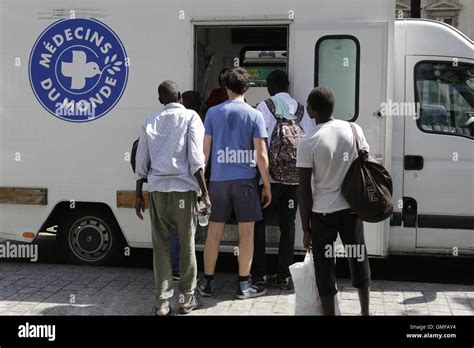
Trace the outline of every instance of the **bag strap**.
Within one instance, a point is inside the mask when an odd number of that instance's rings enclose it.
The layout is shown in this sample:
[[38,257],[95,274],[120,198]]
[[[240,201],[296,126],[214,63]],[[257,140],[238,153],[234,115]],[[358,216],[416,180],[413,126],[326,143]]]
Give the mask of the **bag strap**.
[[295,116],[297,116],[296,123],[300,124],[299,123],[301,122],[304,115],[304,109],[305,111],[304,105],[303,105],[298,102],[297,105],[297,111],[295,112]]
[[275,114],[276,108],[274,103],[272,99],[270,98],[269,98],[265,100],[265,102],[272,115],[278,120],[278,119]]
[[[304,105],[303,105],[298,102],[297,103],[297,109],[294,115],[298,118],[294,121],[298,124],[300,123],[304,115]],[[268,108],[272,114],[277,120],[278,122],[279,118],[277,118],[275,113],[276,109],[275,105],[272,99],[270,98],[269,98],[265,100],[265,102]]]
[[350,124],[354,139],[355,139],[357,153],[359,153],[360,149],[360,140],[354,125],[351,121]]

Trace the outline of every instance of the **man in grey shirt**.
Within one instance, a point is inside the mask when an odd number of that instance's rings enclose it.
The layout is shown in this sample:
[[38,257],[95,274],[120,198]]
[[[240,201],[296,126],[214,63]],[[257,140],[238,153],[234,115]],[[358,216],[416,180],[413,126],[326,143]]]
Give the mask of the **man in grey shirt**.
[[[136,172],[138,179],[147,178],[150,195],[150,211],[154,260],[154,271],[156,286],[156,305],[154,311],[155,315],[168,315],[171,311],[169,301],[173,294],[172,268],[170,256],[171,228],[176,225],[180,244],[180,265],[181,277],[179,283],[179,289],[181,293],[179,312],[184,315],[199,307],[195,296],[197,268],[195,253],[195,237],[197,212],[197,196],[201,191],[201,199],[206,205],[201,214],[210,214],[210,203],[204,178],[204,156],[203,149],[204,127],[199,116],[195,111],[186,109],[182,104],[181,94],[176,83],[172,81],[165,81],[158,87],[159,99],[164,106],[163,112],[153,114],[147,118],[142,128],[136,159]],[[142,219],[145,205],[142,190],[143,181],[137,180],[135,207],[138,217]]]

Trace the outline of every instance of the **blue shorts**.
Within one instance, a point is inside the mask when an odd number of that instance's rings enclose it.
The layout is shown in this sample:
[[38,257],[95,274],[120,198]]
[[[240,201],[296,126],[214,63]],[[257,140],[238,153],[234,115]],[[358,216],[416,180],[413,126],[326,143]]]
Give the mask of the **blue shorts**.
[[263,218],[262,213],[262,205],[256,179],[247,179],[245,180],[219,181],[211,181],[209,187],[209,196],[212,204],[211,213],[209,220],[213,222],[228,222],[234,211],[237,222],[254,222],[259,221]]

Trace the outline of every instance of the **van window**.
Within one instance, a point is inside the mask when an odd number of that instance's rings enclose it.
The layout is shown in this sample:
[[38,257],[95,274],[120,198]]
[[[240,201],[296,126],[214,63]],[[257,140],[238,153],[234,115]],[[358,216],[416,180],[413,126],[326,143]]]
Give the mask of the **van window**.
[[316,42],[315,55],[315,86],[323,86],[331,88],[336,95],[336,106],[333,116],[338,119],[354,121],[358,115],[359,85],[359,66],[360,48],[358,40],[354,37],[350,36],[325,36]]
[[419,114],[418,125],[422,131],[436,133],[463,136],[474,138],[474,66],[470,64],[448,62],[426,61],[417,64],[415,68],[416,98],[416,102],[419,103]]
[[240,53],[240,58],[241,66],[245,68],[252,78],[251,83],[251,87],[267,87],[266,80],[269,74],[275,70],[281,70],[287,72],[287,54],[286,47],[256,46],[249,46],[242,49]]

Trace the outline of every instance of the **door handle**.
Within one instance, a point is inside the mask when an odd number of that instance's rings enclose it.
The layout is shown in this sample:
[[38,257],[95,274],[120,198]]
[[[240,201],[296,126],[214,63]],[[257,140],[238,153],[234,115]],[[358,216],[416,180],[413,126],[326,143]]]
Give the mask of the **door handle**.
[[416,155],[407,155],[405,156],[404,157],[404,169],[407,170],[422,170],[424,165],[424,160],[422,156]]

